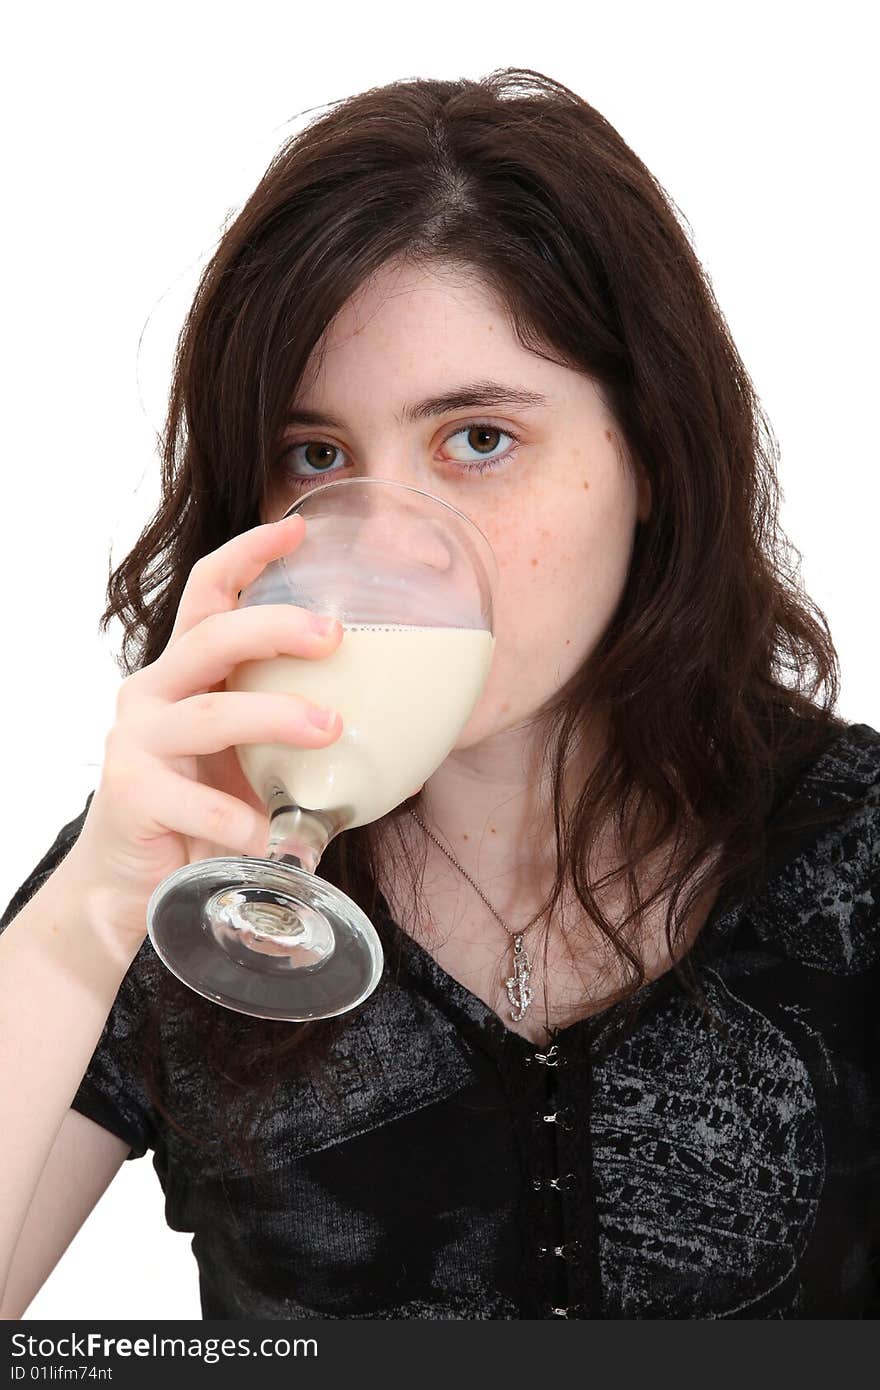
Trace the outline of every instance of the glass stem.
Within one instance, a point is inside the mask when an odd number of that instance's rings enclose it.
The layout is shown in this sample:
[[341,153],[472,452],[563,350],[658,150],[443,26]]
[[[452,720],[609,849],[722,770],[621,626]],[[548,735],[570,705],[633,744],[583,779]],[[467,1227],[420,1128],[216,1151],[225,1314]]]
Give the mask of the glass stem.
[[326,846],[338,830],[333,818],[320,812],[305,810],[297,806],[283,789],[276,789],[270,797],[267,807],[270,818],[269,842],[266,857],[271,860],[292,865],[314,875]]

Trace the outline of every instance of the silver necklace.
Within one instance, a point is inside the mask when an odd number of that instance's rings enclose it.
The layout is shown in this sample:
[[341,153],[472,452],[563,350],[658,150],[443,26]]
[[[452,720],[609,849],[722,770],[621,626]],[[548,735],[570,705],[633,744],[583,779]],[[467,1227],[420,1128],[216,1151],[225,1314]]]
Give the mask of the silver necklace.
[[474,880],[422,821],[415,811],[410,808],[409,813],[418,823],[429,837],[472,885],[492,914],[512,939],[512,975],[505,980],[506,989],[512,1009],[510,1017],[514,1021],[520,1021],[524,1016],[533,998],[530,986],[530,964],[524,944],[524,935],[540,918],[541,912],[524,928],[517,932],[510,928],[499,916]]

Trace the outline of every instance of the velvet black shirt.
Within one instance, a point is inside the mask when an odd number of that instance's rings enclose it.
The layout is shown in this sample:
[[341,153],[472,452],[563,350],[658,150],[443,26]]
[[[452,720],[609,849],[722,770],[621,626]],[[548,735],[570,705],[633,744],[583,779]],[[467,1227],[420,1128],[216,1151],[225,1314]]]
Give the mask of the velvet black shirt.
[[[278,1097],[267,1129],[267,1184],[261,1191],[222,1150],[207,1157],[165,1126],[138,1082],[133,1052],[143,1009],[164,969],[147,938],[124,980],[72,1107],[127,1141],[132,1160],[151,1151],[171,1229],[192,1233],[204,1318],[639,1319],[877,1318],[880,1304],[880,732],[852,723],[787,787],[785,804],[834,807],[830,825],[773,839],[769,867],[758,879],[723,890],[690,953],[718,1027],[709,1028],[672,971],[642,989],[638,1017],[624,1026],[620,1005],[562,1029],[546,1048],[524,1039],[395,925],[404,961],[349,1018],[333,1054],[329,1093],[299,1076]],[[61,861],[83,826],[88,800],[12,898],[0,923],[1,931]],[[174,1112],[196,1114],[207,1105],[197,1074],[173,1076]]]

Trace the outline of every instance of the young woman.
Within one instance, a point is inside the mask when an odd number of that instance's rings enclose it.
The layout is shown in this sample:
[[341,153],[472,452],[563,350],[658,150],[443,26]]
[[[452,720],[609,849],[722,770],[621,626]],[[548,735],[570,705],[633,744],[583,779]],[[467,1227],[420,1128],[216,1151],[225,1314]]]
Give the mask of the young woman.
[[[574,92],[530,70],[505,70],[484,80],[399,82],[340,102],[282,149],[212,257],[181,336],[166,428],[162,507],[110,581],[105,617],[125,622],[124,674],[99,784],[8,904],[0,940],[4,1145],[0,1269],[5,1317],[19,1317],[124,1159],[153,1153],[171,1227],[192,1233],[205,1318],[865,1318],[879,1313],[877,946],[880,732],[837,716],[838,660],[823,617],[793,580],[779,523],[772,434],[698,261],[664,191],[612,127]],[[302,609],[236,609],[237,592],[303,538],[302,519],[275,522],[315,482],[360,475],[399,479],[449,500],[485,530],[500,563],[495,658],[488,685],[453,751],[427,783],[383,820],[336,837],[319,870],[357,900],[380,930],[387,962],[379,988],[355,1012],[302,1025],[262,1021],[214,1006],[175,981],[146,939],[146,902],[167,873],[215,852],[265,853],[268,817],[242,777],[233,746],[263,740],[326,747],[343,726],[316,727],[299,697],[224,692],[223,679],[239,661],[285,653],[322,660],[345,636],[314,631]],[[516,1011],[506,995],[513,934],[522,932],[531,964],[532,1002]]]

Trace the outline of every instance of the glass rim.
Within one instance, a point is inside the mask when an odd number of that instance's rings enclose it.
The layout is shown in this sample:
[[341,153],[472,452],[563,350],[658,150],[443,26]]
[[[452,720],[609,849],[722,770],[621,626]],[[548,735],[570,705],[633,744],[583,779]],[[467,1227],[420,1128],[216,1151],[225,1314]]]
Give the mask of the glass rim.
[[500,574],[497,558],[491,543],[481,528],[468,516],[452,504],[424,489],[395,480],[376,477],[355,477],[335,480],[307,490],[283,513],[282,520],[297,512],[306,501],[317,494],[337,488],[355,485],[380,485],[399,489],[417,494],[447,509],[475,530],[482,540],[492,560],[493,568],[493,585],[497,584]]

